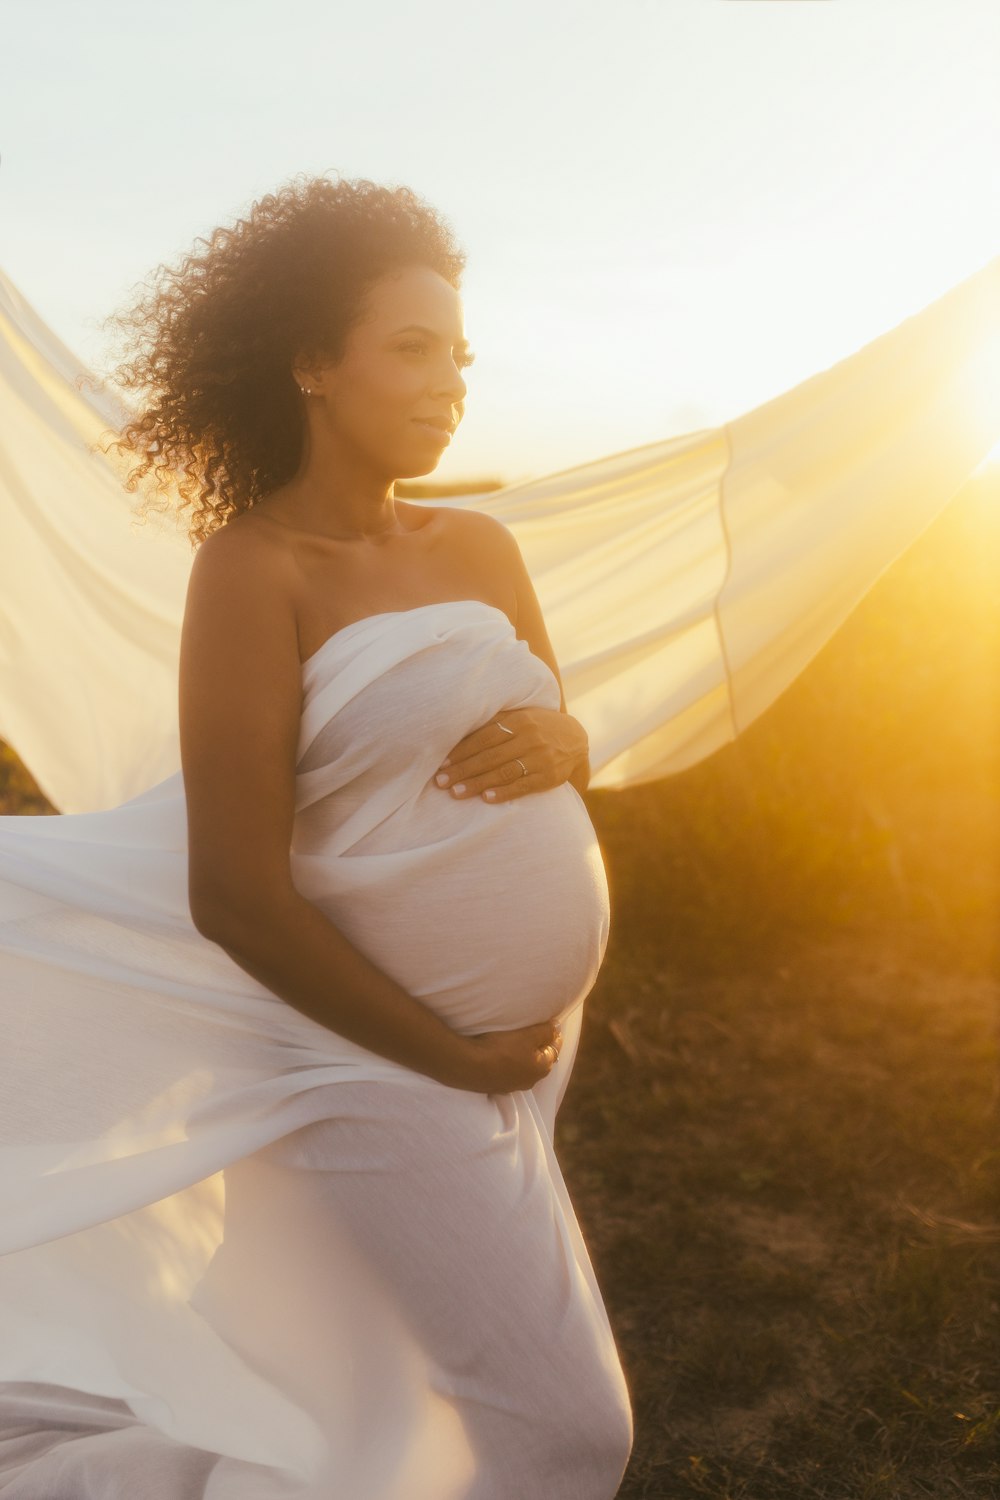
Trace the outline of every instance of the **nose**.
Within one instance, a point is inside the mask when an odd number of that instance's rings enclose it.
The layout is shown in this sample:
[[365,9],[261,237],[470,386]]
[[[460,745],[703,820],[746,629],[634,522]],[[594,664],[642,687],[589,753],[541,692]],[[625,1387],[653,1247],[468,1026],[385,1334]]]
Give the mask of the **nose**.
[[447,359],[438,389],[438,396],[453,403],[464,401],[467,391],[467,386],[460,369],[453,359]]

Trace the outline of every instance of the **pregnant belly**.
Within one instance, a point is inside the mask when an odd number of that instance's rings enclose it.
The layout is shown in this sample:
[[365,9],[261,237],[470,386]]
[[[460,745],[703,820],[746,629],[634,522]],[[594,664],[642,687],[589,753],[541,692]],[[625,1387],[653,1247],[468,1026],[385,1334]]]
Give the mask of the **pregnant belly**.
[[599,844],[582,798],[568,783],[497,806],[447,799],[433,786],[351,852],[332,861],[333,887],[313,900],[368,958],[459,1032],[511,1029],[568,1013],[593,988],[606,947],[609,927],[608,886]]

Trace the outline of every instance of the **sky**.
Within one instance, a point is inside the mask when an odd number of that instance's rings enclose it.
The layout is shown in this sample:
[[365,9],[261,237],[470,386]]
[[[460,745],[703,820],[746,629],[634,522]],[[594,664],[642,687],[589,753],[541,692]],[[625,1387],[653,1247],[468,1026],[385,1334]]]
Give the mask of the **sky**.
[[730,420],[856,351],[1000,254],[1000,6],[993,0],[546,0],[419,6],[399,0],[176,0],[170,5],[110,0],[95,8],[67,0],[5,6],[3,86],[0,96],[0,268],[84,364],[100,367],[106,343],[99,325],[159,263],[174,263],[218,224],[235,222],[257,198],[304,172],[407,184],[446,216],[469,259],[462,286],[466,334],[478,358],[467,374],[466,418],[434,474],[443,481],[532,478]]

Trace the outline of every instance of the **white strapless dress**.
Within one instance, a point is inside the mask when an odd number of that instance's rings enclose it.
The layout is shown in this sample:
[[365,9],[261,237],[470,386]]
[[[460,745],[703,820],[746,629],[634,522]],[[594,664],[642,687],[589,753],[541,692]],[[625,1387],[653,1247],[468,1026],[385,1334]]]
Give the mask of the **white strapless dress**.
[[334,633],[304,664],[292,869],[295,885],[381,968],[461,1033],[506,1029],[560,1015],[566,1040],[556,1068],[532,1090],[487,1096],[447,1087],[342,1038],[280,1000],[193,928],[187,901],[186,805],[180,772],[109,812],[0,820],[0,1205],[0,1494],[7,1500],[545,1500],[612,1500],[632,1439],[630,1399],[600,1291],[552,1145],[554,1119],[574,1061],[584,1000],[598,973],[608,937],[608,892],[600,849],[582,798],[568,785],[498,805],[455,799],[432,782],[442,758],[458,740],[507,707],[559,705],[558,683],[499,610],[473,599],[371,616]]

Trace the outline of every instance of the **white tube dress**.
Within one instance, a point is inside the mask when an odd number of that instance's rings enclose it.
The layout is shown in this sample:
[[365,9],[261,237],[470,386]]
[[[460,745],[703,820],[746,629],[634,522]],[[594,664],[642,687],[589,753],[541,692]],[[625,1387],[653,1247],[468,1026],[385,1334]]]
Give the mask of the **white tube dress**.
[[613,1500],[633,1442],[629,1391],[590,1258],[553,1148],[554,1120],[573,1066],[583,1009],[608,943],[608,890],[600,849],[582,798],[570,784],[498,805],[452,799],[432,778],[451,746],[505,708],[560,705],[557,680],[498,609],[471,598],[374,615],[336,631],[304,664],[292,868],[294,882],[370,959],[461,1033],[514,1028],[559,1015],[565,1043],[553,1071],[531,1090],[489,1095],[448,1087],[351,1043],[283,1002],[192,926],[187,899],[186,805],[180,772],[107,812],[0,819],[0,1495],[5,1500],[543,1500]]

